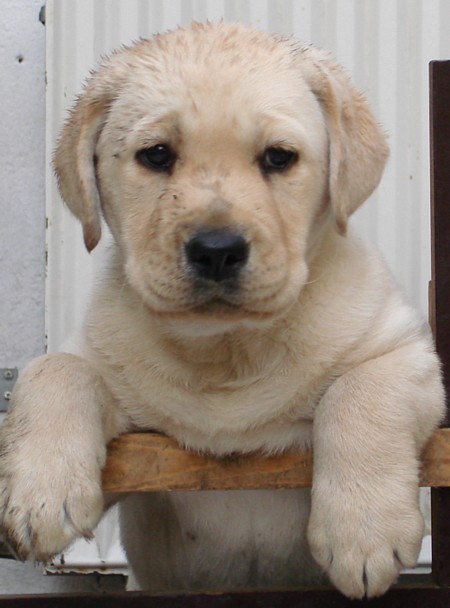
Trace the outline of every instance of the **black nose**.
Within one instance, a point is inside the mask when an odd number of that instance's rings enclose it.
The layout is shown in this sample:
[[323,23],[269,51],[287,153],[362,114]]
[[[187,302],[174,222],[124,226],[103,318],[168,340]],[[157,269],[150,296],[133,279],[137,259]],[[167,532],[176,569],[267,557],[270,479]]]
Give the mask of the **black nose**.
[[247,262],[249,254],[249,246],[244,237],[239,234],[224,230],[217,229],[207,231],[199,232],[186,243],[185,248],[187,259],[190,265],[200,277],[218,282],[227,279],[236,277]]

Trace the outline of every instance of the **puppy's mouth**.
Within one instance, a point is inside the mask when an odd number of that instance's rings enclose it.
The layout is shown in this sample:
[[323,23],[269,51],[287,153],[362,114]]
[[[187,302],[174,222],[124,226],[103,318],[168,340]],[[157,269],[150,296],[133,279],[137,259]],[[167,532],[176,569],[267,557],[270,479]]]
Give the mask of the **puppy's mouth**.
[[208,299],[202,299],[196,302],[191,301],[183,307],[177,310],[165,311],[159,310],[156,312],[157,316],[163,319],[184,323],[198,323],[207,325],[212,322],[221,326],[225,326],[255,321],[261,322],[270,319],[274,316],[274,312],[268,312],[258,311],[247,308],[245,304],[219,297],[212,297]]
[[246,281],[249,277],[245,273],[242,277],[217,283],[192,277],[185,277],[184,286],[179,293],[165,294],[157,291],[151,283],[146,283],[144,290],[142,284],[137,290],[142,294],[147,305],[154,315],[162,320],[173,321],[179,323],[217,323],[221,326],[245,322],[265,322],[278,316],[285,309],[284,305],[280,306],[275,300],[272,290],[256,299],[253,291],[246,290]]
[[245,310],[241,303],[236,300],[235,301],[220,297],[210,297],[210,298],[201,300],[200,302],[189,307],[189,312],[204,316],[214,316],[221,314],[228,316],[238,314],[243,314]]
[[271,297],[255,300],[249,296],[238,280],[221,283],[204,282],[196,280],[192,284],[192,288],[189,296],[178,301],[179,306],[165,311],[160,309],[158,312],[160,316],[181,317],[188,319],[199,319],[203,321],[211,320],[229,322],[257,319],[261,320],[278,314],[280,310],[273,310],[272,306],[267,307],[268,302],[272,301]]
[[202,305],[222,305],[236,308],[242,306],[242,293],[241,282],[244,278],[234,278],[219,282],[201,279],[196,276],[191,274],[190,278],[192,283],[192,289],[191,293],[193,302],[196,302],[195,306]]

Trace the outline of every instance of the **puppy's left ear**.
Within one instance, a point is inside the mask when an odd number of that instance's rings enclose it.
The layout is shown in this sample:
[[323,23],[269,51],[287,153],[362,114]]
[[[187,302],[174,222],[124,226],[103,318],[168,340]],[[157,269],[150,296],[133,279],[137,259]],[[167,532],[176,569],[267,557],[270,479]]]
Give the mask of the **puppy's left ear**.
[[303,51],[304,72],[308,83],[321,104],[326,118],[329,137],[329,195],[338,231],[345,235],[348,217],[367,199],[377,186],[381,178],[389,153],[385,134],[377,122],[367,101],[349,79],[342,68],[336,64],[325,51],[312,47],[305,47]]
[[54,166],[61,195],[71,211],[82,223],[85,246],[89,252],[98,244],[101,236],[101,209],[100,198],[97,186],[95,150],[98,139],[107,118],[109,108],[118,95],[118,90],[128,71],[126,64],[128,50],[126,48],[120,53],[116,53],[114,62],[107,60],[89,79],[82,94],[78,98],[63,128],[54,156]]
[[84,95],[78,101],[64,127],[54,155],[54,165],[62,197],[72,212],[82,224],[85,245],[89,253],[98,243],[101,236],[100,199],[96,183],[95,166],[95,145],[102,126],[106,103],[94,102],[89,103]]

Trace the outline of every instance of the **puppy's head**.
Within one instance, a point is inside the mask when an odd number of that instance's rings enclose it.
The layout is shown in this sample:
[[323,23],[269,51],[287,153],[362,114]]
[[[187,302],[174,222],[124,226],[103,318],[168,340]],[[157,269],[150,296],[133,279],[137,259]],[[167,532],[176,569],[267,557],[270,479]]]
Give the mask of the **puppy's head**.
[[311,249],[324,225],[331,220],[343,234],[348,217],[369,195],[378,183],[387,155],[385,140],[365,100],[324,51],[239,25],[194,25],[123,49],[111,56],[91,78],[65,126],[54,159],[62,196],[83,226],[86,247],[93,250],[101,236],[100,214],[104,216],[120,249],[126,278],[153,313],[182,321],[212,319],[226,326],[244,321],[271,319],[293,304],[307,280]]

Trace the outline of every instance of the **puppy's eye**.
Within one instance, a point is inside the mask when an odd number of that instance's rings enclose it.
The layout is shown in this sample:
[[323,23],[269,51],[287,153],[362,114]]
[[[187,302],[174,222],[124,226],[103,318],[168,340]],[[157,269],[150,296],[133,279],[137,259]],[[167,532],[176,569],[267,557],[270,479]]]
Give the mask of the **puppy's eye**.
[[276,172],[282,172],[286,170],[297,160],[298,156],[296,152],[279,147],[269,147],[265,152],[261,160],[261,168],[265,173]]
[[156,171],[165,172],[170,172],[176,160],[176,156],[169,146],[164,144],[158,144],[154,146],[140,150],[136,154],[136,160],[146,167]]

